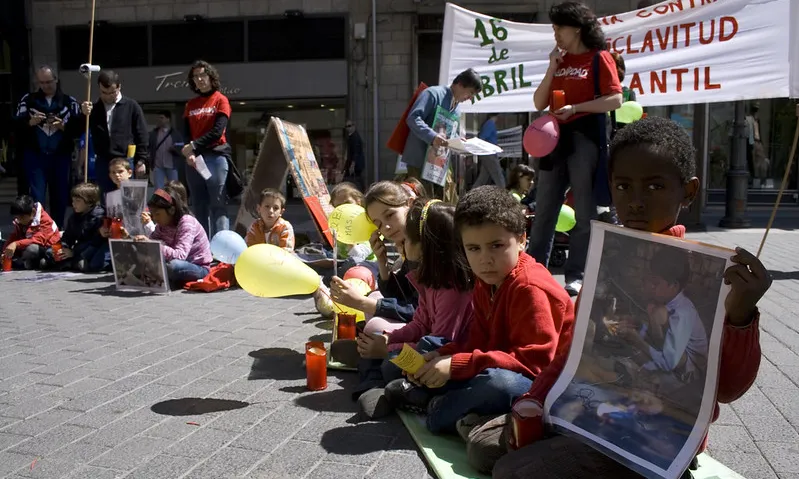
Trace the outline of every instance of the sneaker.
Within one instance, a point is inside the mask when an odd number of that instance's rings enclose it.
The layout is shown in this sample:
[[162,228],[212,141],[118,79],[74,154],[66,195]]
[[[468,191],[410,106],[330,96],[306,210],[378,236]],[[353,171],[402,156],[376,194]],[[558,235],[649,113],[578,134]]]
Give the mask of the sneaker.
[[580,292],[583,284],[582,280],[575,280],[565,285],[565,289],[570,296],[577,296]]
[[334,305],[332,300],[331,300],[329,288],[322,282],[320,277],[320,285],[318,289],[314,294],[314,298],[316,310],[325,318],[332,318],[334,315]]
[[468,441],[470,433],[482,422],[480,416],[474,413],[470,413],[458,420],[456,424],[456,429],[459,435],[464,442]]
[[363,393],[358,399],[358,406],[361,413],[367,418],[372,420],[382,418],[391,414],[394,410],[387,398],[384,388],[373,388]]
[[357,350],[357,344],[356,340],[348,339],[340,339],[342,340],[337,340],[332,343],[330,353],[332,359],[349,367],[357,367],[360,359],[360,356]]
[[390,406],[396,409],[399,409],[418,414],[426,414],[431,397],[431,395],[421,387],[417,386],[403,378],[389,382],[385,389],[385,395]]

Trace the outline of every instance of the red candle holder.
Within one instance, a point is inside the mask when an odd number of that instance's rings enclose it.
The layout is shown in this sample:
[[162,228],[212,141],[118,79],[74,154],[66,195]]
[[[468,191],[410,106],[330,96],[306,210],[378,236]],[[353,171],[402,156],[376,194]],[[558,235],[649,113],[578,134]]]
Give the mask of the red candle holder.
[[338,313],[337,316],[336,335],[336,339],[341,340],[347,339],[354,340],[356,337],[356,315],[351,313]]
[[114,218],[111,223],[110,230],[110,237],[113,239],[122,239],[122,220],[120,219]]
[[2,267],[2,271],[7,272],[12,271],[12,257],[8,256],[3,256]]
[[306,385],[309,390],[314,391],[319,391],[327,388],[327,352],[324,343],[320,341],[312,341],[306,343],[305,348],[306,370]]
[[103,227],[108,230],[110,231],[111,226],[112,224],[113,218],[109,217],[104,217],[103,220]]
[[554,112],[566,106],[565,91],[563,90],[552,90],[551,107],[551,111]]
[[55,261],[59,261],[61,260],[62,252],[62,245],[61,243],[57,243],[52,245],[52,250]]

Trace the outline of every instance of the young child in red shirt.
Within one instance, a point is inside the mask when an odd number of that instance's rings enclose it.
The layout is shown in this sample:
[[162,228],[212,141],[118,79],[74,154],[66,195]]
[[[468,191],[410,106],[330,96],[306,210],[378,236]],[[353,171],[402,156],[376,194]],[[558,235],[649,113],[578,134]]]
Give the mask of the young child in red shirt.
[[514,198],[503,189],[495,186],[484,186],[472,190],[461,198],[455,212],[455,227],[459,230],[469,265],[476,277],[473,293],[474,316],[465,341],[448,343],[437,350],[424,355],[425,365],[406,379],[394,380],[386,386],[385,394],[392,406],[426,412],[426,426],[432,433],[451,433],[461,430],[457,422],[469,414],[486,415],[507,413],[515,400],[527,391],[535,378],[553,359],[562,331],[570,329],[574,319],[574,310],[569,296],[545,268],[523,252],[525,241],[526,219]]
[[[649,117],[626,126],[618,132],[611,145],[609,168],[613,199],[620,220],[624,227],[683,238],[686,227],[676,224],[680,210],[690,205],[699,193],[699,181],[696,177],[695,151],[690,136],[676,123],[665,118]],[[483,470],[490,470],[497,458],[502,457],[493,468],[493,478],[554,477],[549,465],[567,461],[571,466],[567,477],[618,478],[639,476],[620,464],[585,445],[565,436],[544,439],[547,434],[543,420],[543,405],[547,395],[565,366],[573,331],[569,330],[560,345],[555,359],[537,378],[529,392],[514,404],[512,413],[489,421],[471,431],[469,438],[470,463]],[[741,397],[752,385],[757,374],[761,358],[759,339],[759,313],[756,305],[771,285],[771,279],[763,264],[748,251],[738,248],[731,260],[736,264],[725,270],[724,279],[732,288],[725,301],[726,312],[716,399],[722,403],[729,403]],[[521,449],[502,458],[507,450]],[[713,418],[718,418],[719,409],[717,404]],[[706,448],[706,437],[700,452]]]
[[12,258],[12,268],[17,269],[32,269],[39,268],[41,262],[44,258],[46,250],[61,241],[61,235],[57,226],[45,210],[43,205],[27,195],[22,195],[15,199],[10,208],[10,213],[14,218],[13,222],[14,230],[6,242],[3,249],[3,256]]

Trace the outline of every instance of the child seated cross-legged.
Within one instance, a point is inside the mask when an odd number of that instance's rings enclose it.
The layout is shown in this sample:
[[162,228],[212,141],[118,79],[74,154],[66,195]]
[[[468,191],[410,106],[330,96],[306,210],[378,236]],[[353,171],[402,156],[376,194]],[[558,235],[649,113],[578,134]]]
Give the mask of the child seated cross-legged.
[[[204,278],[209,272],[212,259],[208,238],[201,224],[191,214],[183,198],[168,186],[164,188],[156,190],[147,203],[153,222],[157,225],[149,239],[161,241],[161,248],[167,268],[169,282],[178,285]],[[147,236],[141,235],[133,239],[146,242]]]
[[280,247],[290,252],[294,252],[295,238],[292,225],[286,220],[282,216],[285,211],[286,201],[285,196],[278,190],[271,188],[266,188],[261,193],[257,211],[260,219],[255,220],[248,230],[245,239],[247,246],[265,243]]
[[[416,199],[408,212],[404,245],[404,253],[408,260],[418,262],[419,266],[408,274],[408,279],[418,292],[419,301],[411,322],[395,330],[381,333],[360,333],[356,343],[350,343],[366,361],[361,361],[357,366],[376,369],[372,372],[360,371],[361,376],[366,375],[376,377],[380,375],[385,383],[402,377],[402,371],[387,359],[396,356],[406,343],[422,352],[428,352],[452,341],[460,342],[464,340],[473,316],[471,273],[454,226],[454,207],[437,200]],[[386,415],[392,411],[382,387],[376,387],[362,394],[358,401],[361,412],[368,418],[375,419]]]
[[47,249],[60,241],[61,235],[57,226],[41,204],[35,201],[29,195],[23,195],[16,198],[11,205],[10,212],[14,218],[13,223],[14,229],[4,245],[3,256],[12,258],[12,268],[17,269],[35,269],[41,267]]
[[[617,133],[612,142],[608,164],[614,205],[624,227],[683,238],[686,230],[676,222],[681,209],[690,205],[699,192],[699,181],[696,177],[695,153],[692,140],[681,126],[668,119],[649,117],[628,125]],[[492,419],[472,430],[468,441],[469,463],[484,471],[492,471],[495,478],[559,477],[582,478],[623,478],[640,476],[593,449],[567,436],[548,436],[543,420],[543,405],[547,395],[562,371],[568,358],[571,336],[572,331],[550,366],[544,370],[526,394],[513,405],[513,413]],[[735,264],[725,271],[724,279],[731,289],[725,301],[725,317],[716,402],[730,403],[742,396],[754,382],[761,361],[758,302],[771,285],[771,278],[762,263],[750,253],[738,247],[732,260]],[[670,317],[666,321],[673,334],[680,328],[689,339],[680,346],[686,359],[702,360],[696,352],[706,347],[696,341],[691,346],[692,322]],[[668,369],[675,358],[648,346],[641,345],[653,359],[652,367]],[[664,273],[665,290],[680,290],[679,281]],[[718,418],[719,409],[717,404],[712,419]],[[706,438],[699,452],[705,450]]]
[[108,240],[99,234],[105,215],[105,210],[100,204],[100,191],[97,185],[90,183],[83,183],[75,186],[71,191],[72,207],[74,212],[68,219],[61,239],[62,247],[60,254],[55,258],[52,248],[48,249],[47,258],[48,265],[64,270],[75,270],[83,272],[98,272],[104,270],[108,265],[106,258],[108,251]]
[[[411,187],[392,181],[382,181],[371,185],[364,198],[364,205],[369,219],[377,228],[370,239],[370,245],[375,254],[378,268],[378,290],[365,297],[347,282],[337,277],[332,277],[330,290],[332,299],[341,304],[364,312],[367,319],[364,332],[368,334],[380,334],[400,328],[412,320],[418,303],[418,293],[409,280],[408,274],[417,267],[417,262],[403,259],[393,263],[389,262],[386,242],[393,242],[400,251],[405,240],[407,215],[411,204],[417,197],[415,190]],[[362,359],[351,345],[337,341],[331,346],[331,356],[338,361],[354,367],[361,361],[372,361]],[[362,393],[375,387],[384,387],[383,375],[360,374],[360,383],[353,392],[353,396],[356,400]],[[360,367],[359,371],[373,373],[374,368]]]
[[465,438],[465,425],[462,420],[470,414],[485,415],[508,413],[514,400],[528,391],[535,378],[551,362],[560,341],[561,332],[572,327],[574,310],[568,295],[547,270],[524,252],[526,220],[516,201],[504,189],[494,186],[483,186],[472,190],[461,198],[455,211],[455,226],[460,234],[468,263],[476,277],[473,295],[475,313],[466,340],[448,343],[437,350],[424,355],[427,364],[407,379],[394,380],[385,387],[388,403],[395,407],[425,412],[427,428],[434,433],[458,433]]

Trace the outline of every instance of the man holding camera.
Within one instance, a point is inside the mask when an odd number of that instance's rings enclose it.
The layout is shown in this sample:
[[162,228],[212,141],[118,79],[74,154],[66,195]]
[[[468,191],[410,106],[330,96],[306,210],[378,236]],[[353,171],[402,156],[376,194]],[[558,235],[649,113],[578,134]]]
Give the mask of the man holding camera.
[[28,179],[31,195],[35,201],[44,204],[48,187],[50,195],[49,213],[54,222],[63,227],[65,213],[70,201],[70,170],[74,145],[74,133],[79,113],[79,105],[75,98],[65,94],[61,91],[56,72],[49,66],[41,66],[34,74],[39,89],[22,97],[17,106],[15,118],[20,136],[23,159],[22,163]]

